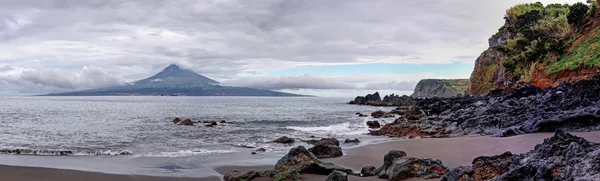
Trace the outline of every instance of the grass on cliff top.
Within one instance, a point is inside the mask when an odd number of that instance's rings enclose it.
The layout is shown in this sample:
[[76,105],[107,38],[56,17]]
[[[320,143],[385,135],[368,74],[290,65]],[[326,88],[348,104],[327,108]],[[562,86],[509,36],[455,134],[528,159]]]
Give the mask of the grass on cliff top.
[[426,84],[432,83],[441,82],[446,85],[447,88],[451,91],[456,94],[464,94],[470,84],[470,80],[468,79],[425,79],[420,82],[422,82]]
[[557,61],[552,63],[546,73],[553,74],[558,73],[566,70],[571,71],[576,70],[581,67],[589,68],[593,67],[600,66],[600,27],[598,27],[587,36],[580,37],[581,43],[576,45],[564,56]]

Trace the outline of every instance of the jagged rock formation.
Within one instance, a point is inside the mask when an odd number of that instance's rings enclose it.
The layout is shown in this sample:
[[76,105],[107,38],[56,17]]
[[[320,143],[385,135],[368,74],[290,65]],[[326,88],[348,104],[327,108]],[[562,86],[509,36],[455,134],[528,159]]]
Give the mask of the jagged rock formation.
[[413,103],[412,102],[413,98],[410,97],[405,95],[402,96],[393,94],[384,96],[382,100],[379,93],[375,92],[374,94],[369,94],[365,96],[359,96],[357,97],[353,100],[348,103],[349,104],[363,105],[380,106],[399,106],[409,104]]
[[571,5],[565,4],[550,4],[545,6],[541,3],[521,4],[509,9],[504,17],[506,21],[499,31],[488,40],[489,48],[480,55],[475,62],[475,67],[470,78],[471,83],[467,92],[472,95],[486,95],[490,90],[513,91],[523,86],[532,85],[542,89],[558,87],[562,83],[574,83],[591,78],[599,70],[600,62],[597,58],[600,54],[596,49],[600,43],[600,11],[597,11],[599,3],[595,1],[588,5],[581,3]]
[[109,87],[82,91],[61,93],[57,93],[47,94],[50,96],[135,96],[139,95],[154,96],[241,96],[303,96],[299,95],[279,92],[269,90],[240,87],[222,86],[216,81],[199,74],[193,71],[182,68],[174,64],[172,64],[153,76],[148,78],[123,85]]
[[424,79],[419,81],[415,88],[413,93],[411,97],[423,98],[440,97],[452,97],[465,94],[465,90],[466,91],[470,83],[469,79]]
[[584,139],[558,130],[553,137],[546,139],[543,143],[536,146],[533,150],[523,154],[515,155],[509,152],[500,155],[488,157],[487,156],[475,158],[472,166],[464,166],[453,169],[441,180],[446,181],[468,181],[485,180],[500,181],[521,180],[525,181],[544,180],[600,180],[600,144],[590,142]]
[[554,89],[541,90],[534,87],[525,87],[509,93],[501,93],[492,97],[466,97],[419,99],[412,100],[413,104],[405,105],[411,109],[401,113],[405,114],[392,123],[384,125],[380,130],[374,130],[369,134],[399,137],[443,137],[467,135],[482,135],[511,136],[520,134],[542,132],[553,132],[558,129],[569,131],[589,131],[600,130],[600,79],[600,75],[593,78],[570,85],[564,84]]

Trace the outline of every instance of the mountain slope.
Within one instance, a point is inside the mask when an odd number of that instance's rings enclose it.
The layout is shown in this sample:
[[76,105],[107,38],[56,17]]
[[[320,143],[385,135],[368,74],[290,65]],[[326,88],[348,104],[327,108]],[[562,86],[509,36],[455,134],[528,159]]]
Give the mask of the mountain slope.
[[269,90],[240,87],[220,86],[218,82],[189,70],[183,69],[176,65],[172,64],[155,75],[129,84],[109,87],[89,90],[61,93],[52,93],[47,96],[133,96],[137,95],[156,96],[229,96],[303,96],[294,94],[273,91]]
[[453,97],[462,94],[464,94],[469,85],[469,79],[424,79],[419,81],[415,88],[414,92],[411,97],[423,98],[440,97]]

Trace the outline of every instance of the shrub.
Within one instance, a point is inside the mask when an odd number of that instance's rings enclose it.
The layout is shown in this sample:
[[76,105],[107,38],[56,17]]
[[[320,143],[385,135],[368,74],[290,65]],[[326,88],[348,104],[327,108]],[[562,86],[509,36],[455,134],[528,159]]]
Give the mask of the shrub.
[[515,61],[511,59],[506,61],[503,64],[504,67],[510,72],[514,72],[514,71],[516,68]]
[[569,24],[579,27],[585,23],[587,15],[588,15],[589,7],[583,3],[580,2],[575,4],[570,7],[568,16],[567,17]]

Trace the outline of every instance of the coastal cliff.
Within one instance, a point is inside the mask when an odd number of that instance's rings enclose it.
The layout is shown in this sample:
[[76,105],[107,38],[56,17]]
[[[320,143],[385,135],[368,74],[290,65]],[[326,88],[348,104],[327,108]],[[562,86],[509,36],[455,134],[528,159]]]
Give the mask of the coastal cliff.
[[600,20],[600,14],[597,10],[598,1],[589,4],[579,3],[571,5],[565,4],[552,4],[544,5],[540,3],[523,4],[515,6],[506,11],[505,24],[488,40],[489,46],[476,60],[474,69],[471,75],[471,84],[466,92],[472,95],[484,95],[495,89],[504,92],[510,92],[526,85],[532,85],[542,89],[558,87],[561,83],[574,83],[591,78],[598,71],[600,52]]
[[419,81],[415,88],[414,92],[411,97],[421,98],[442,97],[452,97],[464,94],[469,85],[469,79],[424,79]]

